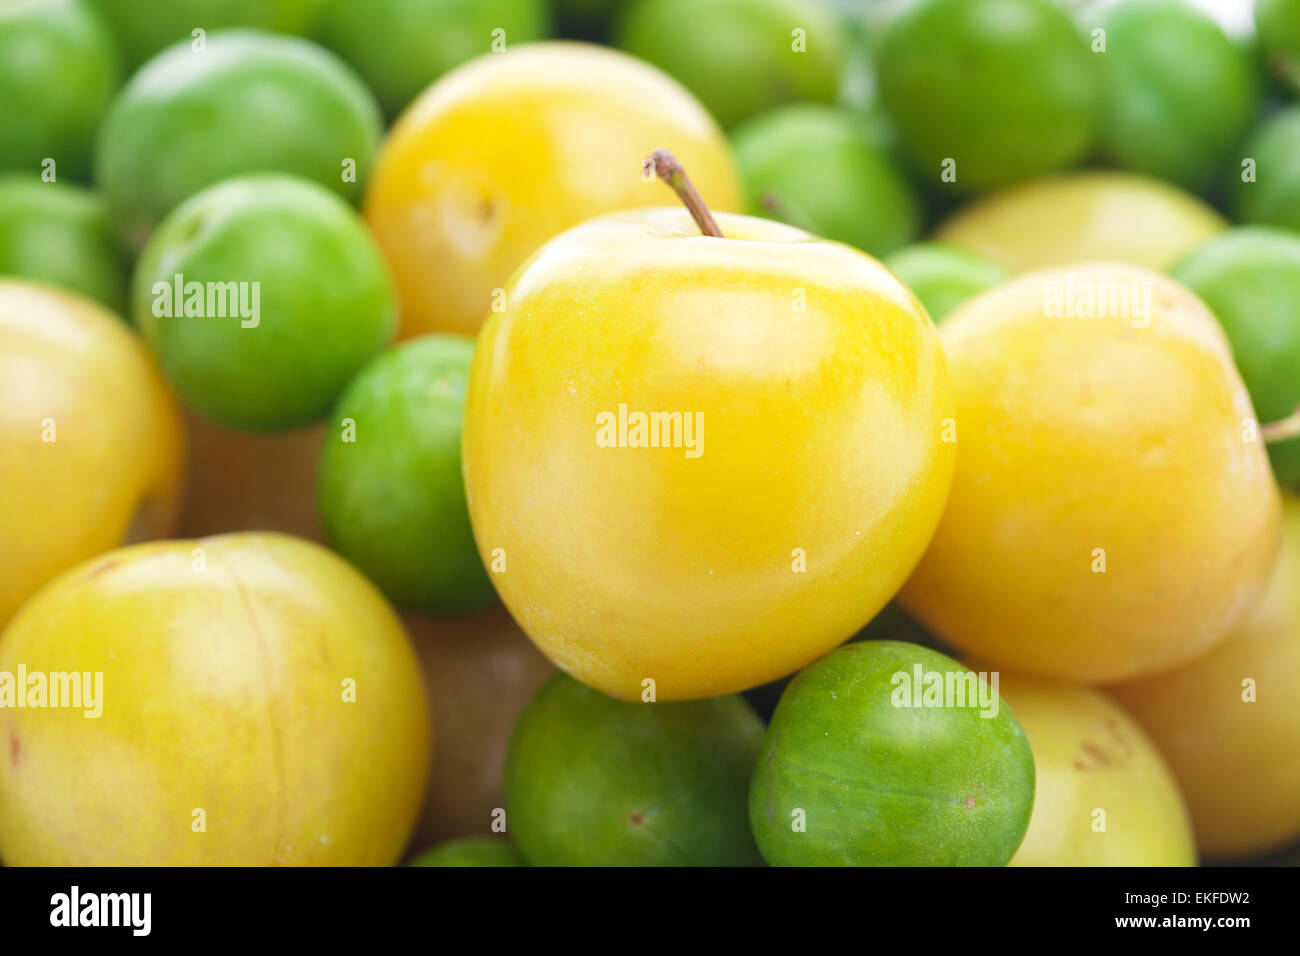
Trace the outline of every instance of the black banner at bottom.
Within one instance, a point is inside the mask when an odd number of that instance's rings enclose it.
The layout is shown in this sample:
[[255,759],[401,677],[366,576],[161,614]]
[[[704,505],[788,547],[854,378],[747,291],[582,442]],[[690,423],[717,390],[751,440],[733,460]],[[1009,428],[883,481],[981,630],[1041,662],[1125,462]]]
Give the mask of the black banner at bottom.
[[830,916],[853,924],[856,932],[970,923],[985,932],[1050,931],[1062,938],[1095,937],[1184,938],[1193,934],[1227,943],[1259,930],[1279,932],[1292,920],[1297,887],[1295,868],[1159,870],[894,870],[869,874],[828,871],[556,871],[541,877],[525,868],[463,869],[400,868],[385,870],[228,870],[0,869],[0,920],[6,944],[76,936],[78,944],[156,940],[215,944],[247,941],[337,944],[354,938],[371,944],[416,935],[434,944],[453,926],[463,932],[485,931],[497,942],[514,930],[551,934],[566,927],[589,940],[593,932],[656,936],[665,944],[677,924],[695,940],[711,929],[730,941],[755,933],[763,937],[782,923],[805,930]]

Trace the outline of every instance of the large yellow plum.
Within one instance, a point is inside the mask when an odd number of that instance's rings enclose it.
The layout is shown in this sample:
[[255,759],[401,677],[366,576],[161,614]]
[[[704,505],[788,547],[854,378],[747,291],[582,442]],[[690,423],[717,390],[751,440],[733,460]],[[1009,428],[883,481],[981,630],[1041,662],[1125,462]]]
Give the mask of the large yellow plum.
[[463,445],[467,494],[476,540],[501,597],[525,631],[559,667],[612,696],[637,700],[652,691],[659,701],[728,694],[791,673],[850,637],[890,599],[926,546],[946,497],[956,447],[944,438],[953,413],[948,375],[933,325],[918,302],[880,263],[854,250],[768,220],[719,214],[722,237],[701,234],[684,210],[660,209],[612,214],[581,226],[548,243],[517,273],[506,291],[506,310],[492,315],[480,336],[468,382]]
[[1007,669],[1084,682],[1116,681],[1173,667],[1205,652],[1242,618],[1265,587],[1277,556],[1279,497],[1249,399],[1220,327],[1196,296],[1166,277],[1131,265],[1092,264],[1022,276],[966,302],[940,326],[956,397],[958,455],[951,495],[933,542],[900,596],[905,608],[949,643]]
[[1036,179],[981,198],[956,213],[938,227],[935,239],[977,252],[1015,274],[1054,267],[1101,260],[1124,262],[1165,271],[1211,236],[1227,228],[1228,222],[1204,201],[1165,182],[1135,174],[1110,171],[1090,171]]
[[1036,784],[1033,811],[1025,837],[1009,866],[1188,866],[1197,863],[1191,827],[1179,789],[1160,753],[1134,721],[1100,690],[1002,672],[997,691],[1014,712],[1026,734],[1034,757]]
[[636,176],[640,161],[655,148],[671,148],[686,165],[708,204],[719,210],[743,210],[742,192],[724,137],[704,108],[680,85],[654,67],[621,53],[585,44],[548,42],[481,56],[436,82],[398,120],[381,150],[365,197],[364,212],[394,272],[401,303],[403,337],[436,330],[473,334],[499,300],[493,297],[520,263],[549,238],[598,214],[629,208],[665,204],[663,189]]
[[122,543],[165,536],[173,531],[179,506],[184,454],[180,411],[150,354],[122,321],[89,299],[36,284],[0,278],[0,628],[27,597],[62,570]]
[[1300,500],[1290,495],[1284,500],[1283,555],[1269,590],[1250,615],[1217,648],[1180,668],[1115,687],[1113,692],[1153,737],[1168,759],[1186,795],[1202,853],[1214,857],[1238,857],[1283,847],[1300,837]]
[[418,662],[400,621],[375,588],[343,561],[319,546],[281,535],[243,534],[138,545],[102,555],[65,573],[30,599],[0,638],[0,692],[12,695],[0,714],[0,857],[9,865],[391,865],[398,860],[420,811],[432,751],[429,711]]

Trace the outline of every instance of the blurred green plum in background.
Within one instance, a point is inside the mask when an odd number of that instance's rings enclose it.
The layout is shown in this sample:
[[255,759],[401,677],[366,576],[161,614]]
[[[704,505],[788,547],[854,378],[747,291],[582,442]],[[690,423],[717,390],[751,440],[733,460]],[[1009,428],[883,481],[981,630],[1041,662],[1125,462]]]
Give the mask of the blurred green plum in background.
[[862,113],[839,107],[809,104],[781,107],[738,126],[732,136],[736,157],[746,189],[750,212],[785,222],[825,238],[844,242],[879,257],[916,239],[922,226],[921,209],[908,181],[880,145]]

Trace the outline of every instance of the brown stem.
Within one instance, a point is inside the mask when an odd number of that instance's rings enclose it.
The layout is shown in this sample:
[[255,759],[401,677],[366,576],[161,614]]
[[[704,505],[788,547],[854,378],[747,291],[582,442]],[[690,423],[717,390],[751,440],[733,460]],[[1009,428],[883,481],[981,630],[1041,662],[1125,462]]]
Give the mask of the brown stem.
[[1278,421],[1261,425],[1259,431],[1260,435],[1265,443],[1272,444],[1300,438],[1300,406],[1291,415]]
[[681,164],[667,150],[659,149],[644,161],[642,167],[643,171],[653,169],[656,178],[668,184],[675,192],[691,214],[700,230],[704,235],[721,238],[723,235],[707,206],[694,187]]

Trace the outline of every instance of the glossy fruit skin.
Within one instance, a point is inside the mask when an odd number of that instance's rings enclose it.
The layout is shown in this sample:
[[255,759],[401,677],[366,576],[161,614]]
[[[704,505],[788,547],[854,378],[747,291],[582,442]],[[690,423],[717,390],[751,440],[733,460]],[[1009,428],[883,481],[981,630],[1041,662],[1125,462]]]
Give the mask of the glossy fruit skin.
[[549,33],[550,12],[545,0],[369,0],[365,4],[347,0],[325,0],[319,30],[321,41],[352,65],[375,93],[388,116],[396,116],[429,84],[451,69],[480,54],[493,52],[497,29],[505,32],[501,40],[507,46],[541,40]]
[[959,247],[930,242],[922,242],[900,249],[882,258],[882,263],[915,294],[936,324],[965,301],[1005,280],[1008,276],[1007,271],[995,262]]
[[[1093,142],[1099,105],[1096,67],[1087,44],[1065,11],[1050,0],[921,0],[901,13],[885,33],[877,58],[880,100],[898,124],[904,146],[924,181],[965,193],[1000,187],[1084,160]],[[956,160],[956,182],[941,182],[944,160]]]
[[[835,98],[846,51],[840,25],[819,0],[634,0],[620,13],[615,32],[616,45],[666,71],[693,92],[725,128],[772,108],[791,102],[832,103]],[[793,30],[804,30],[805,52],[795,52]]]
[[[636,700],[647,677],[656,680],[659,701],[698,698],[746,689],[791,673],[852,635],[888,601],[923,550],[944,503],[955,451],[941,436],[952,409],[945,365],[932,324],[914,298],[874,260],[844,245],[819,241],[783,224],[735,215],[716,216],[727,241],[700,235],[684,209],[614,213],[557,237],[517,273],[506,293],[507,310],[489,318],[478,343],[468,385],[463,453],[471,521],[486,566],[505,561],[492,582],[524,630],[562,669],[615,697]],[[703,442],[694,447],[635,447],[607,430],[605,448],[597,442],[601,416],[616,416],[621,403],[631,412],[684,412],[682,421],[703,424]]]
[[[942,643],[908,616],[895,601],[887,604],[861,629],[849,640],[853,642],[891,640],[920,644],[942,653],[946,650]],[[770,721],[781,696],[796,675],[791,675],[742,692],[742,696],[746,701],[764,721]]]
[[[495,592],[477,552],[468,514],[461,465],[461,438],[465,383],[474,349],[472,340],[455,335],[428,335],[407,341],[370,362],[349,384],[333,411],[331,431],[321,455],[319,492],[322,522],[332,546],[374,581],[396,605],[438,615],[454,615],[495,603]],[[345,440],[347,422],[353,422],[354,440]]]
[[1242,223],[1269,225],[1300,231],[1300,164],[1295,163],[1295,157],[1300,151],[1300,104],[1296,104],[1276,114],[1264,123],[1241,149],[1242,156],[1255,161],[1254,182],[1242,181],[1243,170],[1239,169],[1233,177],[1233,207],[1236,219]]
[[893,161],[873,140],[873,134],[858,112],[842,108],[812,104],[801,104],[773,110],[745,123],[734,131],[732,141],[746,187],[750,213],[783,221],[827,239],[843,242],[879,257],[916,239],[921,229],[921,210],[912,189]]
[[705,110],[679,85],[652,67],[617,52],[583,44],[540,43],[477,58],[435,83],[398,119],[381,151],[365,199],[365,215],[394,271],[401,300],[403,338],[435,330],[474,334],[497,302],[496,295],[518,266],[549,238],[596,215],[626,208],[671,204],[673,198],[662,183],[642,181],[640,165],[654,149],[670,146],[711,209],[737,212],[744,203],[725,139]]
[[191,39],[193,30],[200,27],[209,33],[229,27],[247,27],[282,33],[304,35],[311,31],[318,15],[321,0],[89,0],[110,24],[125,55],[126,65],[132,70],[160,51],[178,41]]
[[939,225],[933,239],[984,255],[1013,274],[1094,261],[1120,262],[1165,271],[1207,239],[1227,228],[1229,223],[1209,205],[1175,187],[1147,177],[1121,172],[1095,171],[1048,177],[1022,184],[972,202]]
[[[1002,704],[991,719],[975,706],[906,707],[895,704],[896,674],[965,671],[955,660],[920,646],[894,641],[870,641],[842,646],[797,675],[779,701],[753,776],[749,799],[750,823],[764,859],[773,866],[1002,866],[1012,857],[1027,828],[1034,797],[1035,769],[1027,740],[1011,710]],[[795,830],[799,809],[807,830]]]
[[454,837],[490,835],[495,811],[504,808],[503,775],[508,741],[521,712],[542,684],[556,672],[554,666],[537,650],[504,609],[498,607],[470,615],[442,619],[407,613],[402,618],[419,654],[438,738],[437,765],[413,839],[416,846],[429,846]]
[[36,175],[18,173],[0,175],[0,274],[47,283],[92,298],[114,313],[124,313],[126,304],[126,267],[116,247],[102,198],[81,187],[65,182],[44,182]]
[[[247,173],[273,171],[296,175],[324,185],[345,199],[358,199],[382,130],[379,107],[356,73],[327,51],[302,39],[250,30],[226,30],[209,33],[204,50],[195,52],[189,39],[176,44],[154,58],[132,77],[111,107],[98,136],[94,176],[108,199],[122,242],[138,251],[160,220],[181,202],[213,183]],[[347,160],[355,161],[355,178],[344,179]]]
[[[1165,276],[1131,266],[1100,263],[1026,275],[968,301],[939,328],[951,369],[957,406],[957,467],[947,508],[929,549],[899,596],[907,611],[948,642],[998,667],[1079,682],[1116,681],[1176,666],[1208,650],[1245,615],[1268,581],[1276,556],[1280,499],[1263,446],[1246,428],[1255,415],[1221,329],[1200,300]],[[1086,317],[1088,291],[1112,297],[1097,317]],[[1132,290],[1137,302],[1125,316],[1119,291]]]
[[560,673],[540,689],[521,715],[509,745],[504,775],[508,832],[522,857],[533,866],[742,866],[760,863],[746,817],[746,797],[750,771],[762,745],[764,725],[737,695],[682,703],[616,701]]
[[[1300,499],[1288,494],[1285,499],[1282,557],[1269,589],[1250,614],[1216,649],[1180,668],[1112,688],[1117,697],[1163,750],[1186,796],[1202,855],[1211,858],[1238,858],[1285,847],[1300,838]],[[1254,681],[1255,702],[1244,701],[1246,679]]]
[[[891,601],[856,634],[849,640],[853,642],[890,640],[921,645],[945,654],[948,649],[942,642],[907,615],[897,603]],[[769,721],[785,689],[793,679],[793,675],[746,691],[742,696],[765,721]]]
[[[311,182],[277,174],[254,174],[223,182],[192,197],[165,219],[139,258],[132,284],[132,317],[184,402],[220,425],[251,430],[273,430],[299,427],[322,419],[354,374],[390,342],[397,324],[395,296],[383,258],[357,213],[331,192]],[[227,304],[224,315],[180,316],[174,291],[168,298],[163,287],[174,288],[177,274],[187,283],[246,283],[243,302],[249,317]],[[258,289],[259,314],[252,315],[252,293]],[[165,313],[170,298],[173,316]]]
[[[393,865],[403,850],[420,806],[432,753],[428,708],[414,655],[399,621],[377,590],[328,550],[286,536],[249,534],[144,544],[102,555],[68,572],[27,603],[0,639],[0,667],[12,673],[22,661],[30,672],[102,672],[102,713],[96,720],[70,708],[0,709],[0,740],[10,758],[0,762],[0,854],[8,865]],[[195,808],[205,810],[205,831],[196,830]]]
[[[1154,744],[1128,714],[1101,690],[1003,672],[999,676],[999,693],[1018,718],[1033,752],[1036,785],[1033,813],[1024,839],[1009,866],[1195,866],[1197,858],[1190,821],[1177,782]],[[1103,822],[1096,810],[1104,810],[1104,830],[1094,828]],[[989,666],[974,663],[974,669],[989,670]]]
[[178,407],[151,356],[122,320],[85,298],[37,284],[0,278],[0,543],[0,627],[4,626],[26,598],[61,571],[127,541],[166,536],[175,528],[184,468],[183,440]]
[[41,172],[45,160],[54,159],[56,175],[65,180],[83,177],[89,172],[94,133],[121,79],[118,55],[105,24],[82,0],[48,0],[37,3],[8,3],[0,6],[0,104],[0,169],[21,169],[31,173]]
[[[1296,322],[1296,303],[1300,301],[1300,234],[1264,227],[1240,227],[1221,234],[1203,245],[1174,269],[1172,275],[1199,296],[1222,324],[1260,420],[1268,423],[1286,418],[1300,406],[1300,322]],[[1300,439],[1270,444],[1267,450],[1280,483],[1300,488]]]
[[1104,156],[1123,168],[1151,175],[1193,190],[1203,190],[1215,182],[1252,123],[1260,105],[1261,91],[1249,54],[1226,36],[1211,17],[1181,0],[1124,0],[1097,13],[1097,26],[1106,31],[1106,52],[1098,56],[1105,92],[1099,139]]
[[409,866],[430,867],[515,867],[527,865],[508,841],[498,837],[466,837],[450,841],[421,853],[410,861]]

